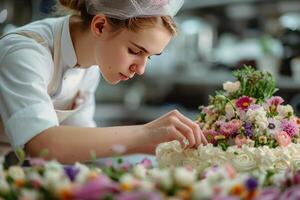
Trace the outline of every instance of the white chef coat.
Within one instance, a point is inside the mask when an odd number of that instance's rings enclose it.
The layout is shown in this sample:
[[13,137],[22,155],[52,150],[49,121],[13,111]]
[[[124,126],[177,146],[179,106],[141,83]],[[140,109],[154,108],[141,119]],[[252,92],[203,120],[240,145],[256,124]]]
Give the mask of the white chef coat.
[[[13,34],[8,35],[0,40],[0,112],[5,133],[8,137],[10,143],[14,149],[24,146],[29,140],[46,129],[54,126],[63,125],[71,125],[85,127],[94,127],[96,125],[93,119],[95,108],[95,103],[94,94],[100,79],[100,72],[98,66],[92,66],[88,68],[80,68],[76,67],[77,60],[74,48],[71,39],[69,27],[69,22],[70,16],[56,18],[50,18],[34,22],[20,28],[14,31],[31,31],[39,34],[45,40],[43,45],[32,39],[21,35]],[[60,44],[59,62],[58,66],[54,66],[53,56],[55,39],[55,27],[60,27]],[[54,76],[55,67],[59,67],[59,72],[57,80],[53,80],[57,83],[57,88],[49,94],[47,88]],[[76,101],[78,105],[75,109],[71,109],[71,105]]]

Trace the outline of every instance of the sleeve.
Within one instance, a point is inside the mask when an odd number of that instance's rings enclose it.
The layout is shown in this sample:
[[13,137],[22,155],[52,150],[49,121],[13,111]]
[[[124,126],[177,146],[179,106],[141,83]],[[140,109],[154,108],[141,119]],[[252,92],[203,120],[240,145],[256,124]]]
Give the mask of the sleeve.
[[[49,82],[53,68],[51,62],[53,63],[50,53],[37,43],[29,41],[14,46],[7,51],[5,55],[2,53],[0,60],[0,111],[5,130],[12,146],[15,149],[19,147],[23,148],[26,143],[32,138],[44,130],[51,127],[58,125],[58,120],[50,97],[47,92],[47,86]],[[4,44],[1,48],[6,48]]]
[[73,115],[68,118],[61,123],[63,125],[70,125],[82,127],[96,127],[96,124],[94,120],[95,108],[95,92],[99,83],[100,79],[100,73],[97,66],[91,66],[87,71],[82,81],[81,86],[79,90],[80,93],[79,98],[82,97],[84,100],[84,104],[83,102],[82,108]]

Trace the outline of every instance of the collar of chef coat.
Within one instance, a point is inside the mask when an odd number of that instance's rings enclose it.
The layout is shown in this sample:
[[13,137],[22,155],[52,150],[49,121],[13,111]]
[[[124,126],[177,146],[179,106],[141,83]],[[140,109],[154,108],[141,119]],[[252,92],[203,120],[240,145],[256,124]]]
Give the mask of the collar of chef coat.
[[77,62],[77,58],[73,44],[71,38],[69,23],[70,19],[70,16],[67,16],[65,20],[63,22],[63,26],[61,38],[61,49],[60,54],[62,62],[62,66],[66,66],[70,68],[72,68],[76,66]]

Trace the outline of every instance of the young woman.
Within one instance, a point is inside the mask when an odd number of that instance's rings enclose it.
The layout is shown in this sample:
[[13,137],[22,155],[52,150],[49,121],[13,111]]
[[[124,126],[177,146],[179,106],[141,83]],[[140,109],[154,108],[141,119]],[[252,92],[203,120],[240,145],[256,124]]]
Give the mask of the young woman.
[[0,110],[3,126],[2,132],[6,134],[13,149],[23,148],[29,156],[38,156],[43,149],[48,149],[47,159],[56,159],[63,163],[72,163],[76,161],[85,161],[89,159],[91,151],[95,152],[97,157],[104,157],[112,155],[112,145],[121,144],[127,149],[127,153],[153,153],[159,143],[176,139],[183,144],[188,140],[188,147],[196,147],[202,143],[206,143],[206,139],[196,123],[174,110],[151,122],[143,125],[96,128],[93,119],[95,104],[94,93],[99,81],[99,70],[107,83],[114,84],[128,80],[136,75],[143,75],[147,61],[152,55],[160,55],[168,43],[176,33],[176,27],[172,18],[183,4],[183,0],[59,0],[59,4],[73,11],[71,15],[58,18],[50,18],[32,23],[18,29],[2,37],[0,41]]

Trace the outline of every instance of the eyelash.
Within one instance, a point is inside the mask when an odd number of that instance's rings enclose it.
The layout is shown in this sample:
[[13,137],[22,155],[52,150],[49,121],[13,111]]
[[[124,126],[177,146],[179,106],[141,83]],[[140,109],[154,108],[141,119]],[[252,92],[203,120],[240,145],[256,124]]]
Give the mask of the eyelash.
[[[141,54],[141,51],[137,52],[137,53],[133,51],[133,50],[129,48],[128,51],[130,54],[137,55]],[[151,56],[148,56],[148,59],[151,60]]]

